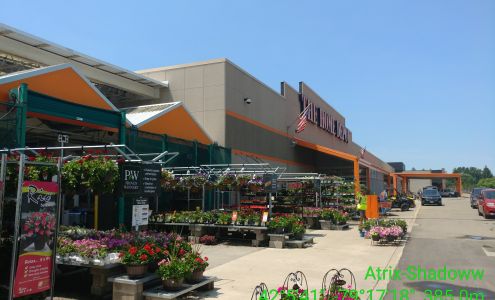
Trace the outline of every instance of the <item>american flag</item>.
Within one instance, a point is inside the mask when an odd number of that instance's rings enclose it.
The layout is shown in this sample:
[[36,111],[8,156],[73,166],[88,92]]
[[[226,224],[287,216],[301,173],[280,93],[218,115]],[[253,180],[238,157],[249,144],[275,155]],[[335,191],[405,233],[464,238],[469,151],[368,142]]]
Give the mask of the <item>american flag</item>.
[[307,106],[306,107],[299,115],[299,120],[295,132],[298,133],[302,132],[305,128],[307,124],[307,114],[311,105],[311,104]]

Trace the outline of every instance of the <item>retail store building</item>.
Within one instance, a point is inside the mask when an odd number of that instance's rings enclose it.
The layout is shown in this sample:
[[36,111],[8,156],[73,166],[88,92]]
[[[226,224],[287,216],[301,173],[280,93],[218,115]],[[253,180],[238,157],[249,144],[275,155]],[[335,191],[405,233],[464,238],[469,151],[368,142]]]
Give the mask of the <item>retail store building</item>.
[[[344,176],[367,186],[372,193],[378,193],[391,183],[393,168],[355,142],[345,118],[306,84],[301,81],[296,89],[285,82],[281,83],[279,91],[275,91],[227,59],[219,59],[203,62],[151,69],[134,72],[88,56],[5,25],[0,25],[0,80],[2,91],[1,100],[8,104],[10,91],[25,83],[34,101],[28,100],[23,135],[16,127],[15,136],[10,141],[14,144],[31,146],[56,144],[56,135],[60,132],[70,132],[73,144],[110,143],[125,143],[138,152],[179,151],[181,155],[174,165],[190,166],[205,163],[244,163],[265,162],[286,168],[288,172],[314,172]],[[306,130],[295,133],[300,113],[309,105]]]

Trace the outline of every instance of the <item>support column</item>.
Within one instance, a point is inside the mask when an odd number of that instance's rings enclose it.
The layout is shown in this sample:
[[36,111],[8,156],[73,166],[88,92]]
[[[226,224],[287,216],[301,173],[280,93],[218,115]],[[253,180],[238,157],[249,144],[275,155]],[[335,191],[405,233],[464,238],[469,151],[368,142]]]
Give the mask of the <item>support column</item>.
[[26,145],[25,141],[26,137],[26,133],[27,111],[28,91],[28,87],[26,83],[21,83],[19,87],[17,92],[16,111],[16,143],[18,147],[25,147]]
[[353,168],[355,189],[355,193],[356,195],[359,191],[360,193],[360,182],[359,165],[359,160],[357,159],[356,158],[353,162]]
[[397,196],[397,176],[398,175],[394,174],[392,175],[392,179],[394,183],[394,196]]
[[402,191],[403,193],[407,193],[407,189],[408,179],[407,177],[402,177]]
[[461,176],[458,176],[457,179],[457,186],[456,184],[457,191],[459,194],[459,196],[462,196],[462,180]]
[[368,194],[371,194],[371,170],[368,166],[366,169],[366,184],[368,192]]
[[[118,223],[119,227],[124,224],[125,217],[125,200],[123,195],[119,195],[117,206],[118,210]],[[121,119],[119,131],[119,144],[126,144],[126,112],[122,110],[121,115]],[[95,203],[96,204],[97,204],[97,200],[95,198]],[[96,212],[97,208],[96,205],[95,205],[95,210]],[[97,218],[97,216],[95,216],[95,221]],[[94,225],[97,226],[97,224]]]

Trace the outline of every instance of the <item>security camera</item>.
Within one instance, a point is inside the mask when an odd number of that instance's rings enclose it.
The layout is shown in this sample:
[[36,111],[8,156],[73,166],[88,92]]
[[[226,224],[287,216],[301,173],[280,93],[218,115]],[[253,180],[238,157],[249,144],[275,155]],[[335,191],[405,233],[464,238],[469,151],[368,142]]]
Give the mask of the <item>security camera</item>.
[[252,99],[250,98],[244,98],[244,102],[247,104],[251,104],[252,103]]

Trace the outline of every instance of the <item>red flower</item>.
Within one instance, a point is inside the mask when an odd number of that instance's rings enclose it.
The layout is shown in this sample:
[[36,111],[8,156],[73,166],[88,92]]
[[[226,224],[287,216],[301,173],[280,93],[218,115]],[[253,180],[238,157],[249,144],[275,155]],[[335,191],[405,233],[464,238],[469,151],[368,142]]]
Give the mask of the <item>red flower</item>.
[[156,247],[155,250],[156,253],[160,253],[161,251],[162,250],[158,247]]
[[119,258],[122,258],[125,254],[121,252],[120,254],[119,252]]
[[203,260],[202,259],[198,257],[198,258],[195,259],[195,261],[199,263],[203,263]]
[[183,256],[186,252],[185,250],[181,248],[178,253],[179,256]]
[[135,255],[137,252],[137,248],[136,247],[132,247],[129,249],[129,253],[132,255]]
[[208,257],[205,256],[204,259],[206,261],[208,261]]
[[148,256],[145,254],[143,254],[138,258],[142,261],[144,261],[148,259]]

